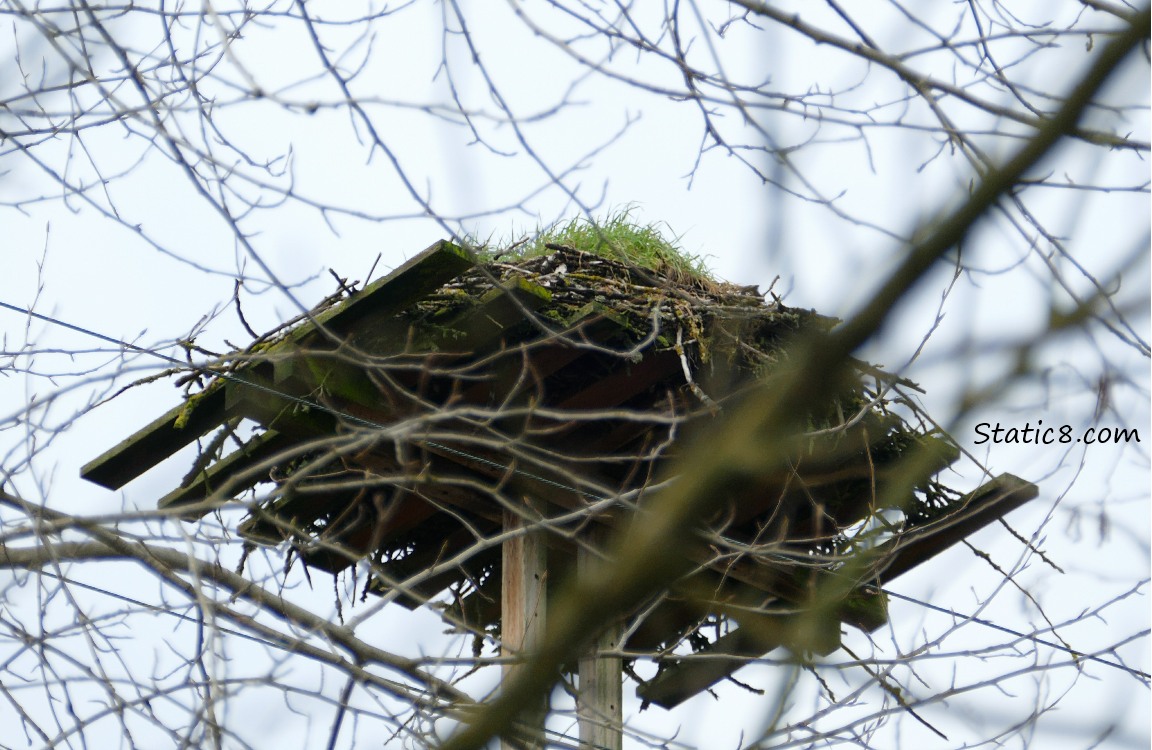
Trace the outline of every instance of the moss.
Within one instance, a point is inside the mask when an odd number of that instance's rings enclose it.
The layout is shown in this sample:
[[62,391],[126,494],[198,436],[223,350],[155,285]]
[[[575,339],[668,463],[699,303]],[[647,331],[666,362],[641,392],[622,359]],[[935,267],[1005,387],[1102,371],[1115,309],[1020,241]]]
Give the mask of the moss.
[[883,626],[888,622],[888,598],[886,593],[881,590],[871,586],[863,586],[850,592],[841,603],[839,615],[841,619],[863,628],[869,632]]
[[173,427],[178,430],[184,429],[200,401],[210,392],[222,386],[217,385],[223,381],[216,380],[209,387],[197,393],[187,396],[183,404],[181,409],[173,423]]

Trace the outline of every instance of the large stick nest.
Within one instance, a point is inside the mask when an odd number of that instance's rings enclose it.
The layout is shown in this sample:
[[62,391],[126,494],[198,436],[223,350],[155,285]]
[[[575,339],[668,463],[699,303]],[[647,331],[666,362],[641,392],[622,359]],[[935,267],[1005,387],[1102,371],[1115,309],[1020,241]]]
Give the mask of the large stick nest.
[[[427,365],[420,378],[394,372],[389,383],[389,399],[397,400],[398,385],[406,385],[425,410],[467,405],[490,409],[490,421],[482,427],[467,421],[436,431],[438,442],[459,438],[460,446],[503,441],[521,470],[536,471],[565,465],[578,472],[595,458],[599,475],[622,492],[649,477],[676,451],[675,442],[655,449],[669,434],[669,418],[686,422],[723,412],[724,404],[742,390],[760,384],[787,355],[789,345],[805,335],[822,335],[836,320],[765,299],[758,290],[678,273],[667,267],[643,268],[560,245],[547,255],[493,261],[465,273],[422,298],[391,321],[379,322],[354,336],[355,345],[374,356],[392,355],[392,362]],[[930,466],[934,472],[951,459],[950,448],[922,424],[913,426],[891,408],[895,379],[861,363],[854,385],[829,396],[827,405],[809,418],[814,437],[805,456],[796,456],[797,474],[786,487],[759,487],[759,499],[737,513],[746,537],[763,536],[754,529],[768,517],[790,537],[826,546],[840,530],[875,512],[876,480],[916,447],[930,446],[942,457]],[[474,330],[483,300],[516,280],[547,291],[528,300],[538,304],[518,311],[521,321],[505,326],[498,342],[479,352],[458,349]],[[926,518],[946,506],[951,495],[925,476],[909,485],[914,496],[900,499],[906,514]],[[579,402],[579,415],[504,418],[503,413],[531,407],[559,407]],[[563,367],[549,367],[547,359],[572,342],[588,349]],[[335,510],[302,527],[302,540],[330,532]],[[621,386],[597,397],[580,398],[608,380]],[[662,358],[654,373],[641,374],[644,363]],[[588,439],[616,431],[615,441]],[[412,411],[399,405],[394,410],[409,417]],[[612,325],[592,330],[607,317]],[[488,460],[492,451],[473,451]],[[292,472],[276,477],[283,485]],[[780,510],[794,505],[791,515]]]
[[[703,429],[749,388],[765,387],[797,341],[827,333],[836,320],[764,298],[757,289],[719,282],[656,262],[644,267],[554,244],[548,254],[494,259],[461,273],[392,316],[362,321],[335,350],[322,337],[301,337],[291,329],[261,343],[262,350],[300,358],[337,362],[342,367],[313,378],[309,398],[384,426],[404,421],[425,425],[386,445],[350,438],[351,449],[304,450],[271,473],[276,489],[258,504],[240,531],[263,543],[285,538],[309,564],[337,572],[361,557],[373,561],[377,576],[367,589],[380,593],[469,547],[480,534],[498,534],[504,505],[528,494],[544,498],[532,513],[572,515],[568,534],[589,521],[572,512],[618,495],[635,504],[638,490],[674,472],[685,429]],[[710,521],[713,539],[769,553],[748,555],[709,584],[719,599],[763,603],[802,599],[810,576],[866,542],[860,532],[890,534],[946,514],[959,496],[932,478],[956,457],[954,444],[921,422],[908,422],[915,409],[900,393],[913,385],[859,362],[855,374],[809,416],[807,437],[799,442],[788,476],[746,476],[733,483],[726,511]],[[451,622],[474,632],[499,630],[499,549],[490,549],[403,592],[399,599],[412,605],[437,599]],[[706,645],[705,628],[721,628],[725,615],[692,616],[690,606],[664,623],[638,628],[629,647],[661,650],[679,642]],[[571,543],[560,533],[550,563],[558,578],[573,563]],[[370,386],[339,385],[348,362],[353,362]],[[338,424],[335,430],[362,436],[362,426]],[[622,508],[609,508],[600,519],[610,525]],[[871,611],[858,616],[873,624],[884,615]],[[768,567],[769,589],[759,588]]]

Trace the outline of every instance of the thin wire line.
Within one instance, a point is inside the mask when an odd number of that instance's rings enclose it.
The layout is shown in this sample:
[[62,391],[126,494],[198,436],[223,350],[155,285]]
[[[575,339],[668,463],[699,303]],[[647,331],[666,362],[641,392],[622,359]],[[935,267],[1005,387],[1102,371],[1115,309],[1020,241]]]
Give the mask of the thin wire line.
[[92,337],[135,352],[152,356],[166,362],[204,374],[241,384],[310,408],[320,410],[342,419],[367,427],[387,430],[387,426],[362,417],[356,416],[302,397],[280,391],[261,383],[247,379],[235,373],[215,370],[207,366],[184,361],[157,351],[108,336],[92,330],[27,309],[16,306],[0,300],[1,307]]
[[[201,624],[202,618],[197,617],[179,612],[171,608],[148,603],[113,591],[44,570],[39,570],[40,574],[56,579],[63,583],[77,587],[143,608],[155,614],[164,614],[192,624]],[[239,637],[253,642],[283,650],[290,649],[290,645],[279,643],[257,635],[225,626],[216,625],[216,630],[222,633]]]
[[[1010,635],[1068,653],[1076,658],[1089,660],[1127,672],[1148,682],[1152,677],[1149,673],[1114,662],[1095,655],[1082,653],[1066,646],[1032,635],[1025,634],[982,618],[961,613],[882,588],[883,594],[911,603],[916,604],[934,611],[980,624],[986,627],[1000,631]],[[1148,635],[1152,630],[1147,629],[1137,635]]]
[[[1081,653],[1062,645],[1034,636],[1022,633],[981,618],[956,612],[884,588],[886,595],[942,613],[969,621],[1070,654],[1079,659],[1085,659],[1123,671],[1147,681],[1152,678],[1149,673],[1093,655]],[[159,614],[163,614],[198,625],[201,619],[166,608],[144,602],[122,594],[46,571],[39,571],[43,574],[66,583],[128,603]],[[218,631],[282,650],[290,650],[291,646],[250,633],[224,626],[216,625]],[[568,735],[558,732],[548,731],[564,739],[572,739]],[[1150,633],[1146,630],[1141,635]]]
[[[171,609],[147,603],[119,593],[41,569],[40,574],[53,578],[65,584],[80,588],[140,607],[156,614],[164,614],[197,625],[201,624],[201,618],[181,613]],[[292,637],[284,635],[283,643],[240,630],[217,624],[214,629],[223,634],[241,638],[286,652],[293,652]],[[545,729],[545,733],[563,740],[574,741],[577,739],[570,735],[556,730]],[[560,744],[560,747],[577,749],[577,744]],[[600,750],[610,750],[603,746],[591,746]]]
[[[166,362],[189,368],[199,372],[239,383],[354,423],[374,429],[386,430],[389,426],[358,416],[349,414],[312,400],[286,393],[266,385],[248,380],[233,373],[215,371],[205,366],[183,361],[154,350],[111,337],[89,329],[0,300],[0,307],[130,350],[158,358]],[[1083,654],[1065,646],[1015,631],[982,618],[966,615],[884,589],[885,594],[955,617],[959,617],[1005,633],[1068,653],[1076,657],[1093,661],[1130,673],[1147,681],[1152,678],[1148,673],[1089,654]],[[432,441],[420,441],[430,447],[450,453],[505,471],[513,473],[597,500],[607,499],[551,479],[528,472],[513,465],[507,465]]]
[[[357,416],[307,398],[283,392],[265,384],[248,379],[233,372],[215,370],[209,367],[178,359],[155,350],[134,344],[28,309],[19,307],[0,300],[0,307],[62,327],[135,352],[152,356],[170,364],[240,384],[309,408],[324,412],[339,419],[370,429],[387,430],[389,426],[364,417]],[[512,465],[506,465],[435,441],[421,440],[424,445],[472,460],[503,471],[509,471],[527,478],[597,500],[606,500],[609,496],[600,496],[524,470]]]

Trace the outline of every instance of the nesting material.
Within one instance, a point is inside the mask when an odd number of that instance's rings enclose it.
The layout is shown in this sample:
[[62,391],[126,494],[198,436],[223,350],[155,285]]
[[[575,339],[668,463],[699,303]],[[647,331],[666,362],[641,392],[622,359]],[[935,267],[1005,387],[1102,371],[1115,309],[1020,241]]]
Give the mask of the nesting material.
[[[238,530],[254,544],[280,545],[312,567],[337,573],[363,560],[372,563],[363,591],[391,596],[407,606],[435,605],[454,628],[480,636],[499,631],[500,546],[484,542],[502,531],[509,511],[547,531],[549,577],[559,581],[574,568],[576,543],[596,526],[609,533],[674,475],[685,434],[705,432],[751,389],[768,387],[796,342],[824,335],[837,321],[763,297],[757,289],[714,281],[656,252],[640,264],[551,242],[541,254],[478,257],[443,241],[363,290],[328,300],[296,324],[270,334],[215,368],[203,390],[84,468],[85,476],[106,486],[119,486],[182,446],[220,426],[182,485],[159,502],[192,518],[238,497],[250,511]],[[886,622],[885,599],[862,567],[831,602],[813,599],[864,554],[897,575],[1006,511],[1032,496],[1020,480],[967,495],[946,488],[933,477],[958,456],[954,443],[919,420],[901,393],[913,385],[859,362],[854,373],[813,412],[784,473],[735,473],[719,514],[702,520],[697,542],[683,551],[696,570],[653,602],[637,602],[624,648],[667,655],[662,676],[645,687],[651,700],[668,706],[736,668],[671,680],[677,652],[763,653],[775,645],[825,652],[838,647],[841,620],[871,630]],[[257,423],[254,435],[227,456],[222,449],[242,419]],[[945,519],[949,536],[919,537]]]

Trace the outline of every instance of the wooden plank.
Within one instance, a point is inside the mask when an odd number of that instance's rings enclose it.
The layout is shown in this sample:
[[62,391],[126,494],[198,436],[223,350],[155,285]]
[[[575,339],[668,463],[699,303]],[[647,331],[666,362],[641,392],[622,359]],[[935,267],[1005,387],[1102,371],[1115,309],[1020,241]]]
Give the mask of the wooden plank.
[[456,340],[444,341],[442,345],[447,351],[459,351],[477,358],[508,329],[527,321],[525,313],[530,313],[551,301],[551,292],[546,288],[528,281],[521,277],[514,277],[497,288],[491,290],[482,296],[478,306],[464,311],[453,322],[446,324],[448,328],[461,331],[463,336]]
[[[317,325],[332,334],[341,335],[369,316],[395,314],[474,265],[465,250],[449,242],[441,240],[343,302],[317,314],[311,321],[291,331],[286,339],[270,348],[268,352],[291,348],[317,332]],[[142,474],[224,421],[226,417],[224,383],[217,380],[209,388],[168,412],[82,467],[81,477],[110,489],[118,489]],[[237,373],[250,370],[250,366],[242,366]]]
[[[515,461],[506,454],[467,443],[456,444],[422,443],[421,447],[430,455],[444,459],[494,483],[505,483],[508,491],[517,491],[568,510],[579,510],[587,507],[588,497],[575,484],[612,486],[612,482],[603,477],[599,472],[584,464],[572,470],[570,474],[550,466],[545,462],[534,464],[523,461]],[[578,476],[581,482],[574,482],[573,475]]]
[[[519,348],[508,349],[493,368],[504,371],[496,380],[501,383],[516,382],[522,367],[531,367],[533,378],[541,380],[553,374],[587,354],[587,350],[576,346],[573,342],[603,341],[627,331],[627,323],[622,317],[600,303],[593,302],[583,306],[565,321],[566,328],[556,336],[524,342],[529,363],[525,364],[525,353]],[[464,389],[462,396],[464,402],[486,404],[493,391],[493,384],[488,381],[479,381]],[[525,306],[531,305],[530,309],[537,309],[540,305],[534,303],[533,297],[542,302],[546,301],[544,295],[530,292],[520,299]],[[550,294],[546,288],[533,285],[537,289]],[[501,389],[499,394],[501,401],[506,394]]]
[[[492,290],[473,308],[444,327],[460,329],[463,322],[470,332],[465,334],[470,345],[481,346],[498,338],[508,326],[524,322],[523,308],[531,310],[547,302],[549,294],[543,288],[521,280],[514,280],[500,289]],[[233,411],[266,423],[286,426],[288,418],[274,396],[263,391],[238,384],[231,395]],[[445,459],[494,480],[501,480],[505,472],[506,457],[466,446],[471,454],[482,453],[481,460],[465,456],[448,446],[427,447],[434,464],[446,465]],[[305,523],[314,519],[324,506],[322,497],[301,495],[283,501],[267,511],[295,518],[302,513],[298,521]],[[516,483],[536,495],[542,493],[565,507],[574,507],[582,501],[580,496],[560,490],[554,485],[518,476]],[[619,323],[593,306],[576,318],[596,315],[598,325],[614,332],[619,330]],[[269,536],[260,530],[269,524],[251,518],[242,525],[242,533],[259,541]],[[372,421],[384,422],[396,416],[370,408],[356,408],[346,405],[351,412]],[[460,498],[454,497],[448,500],[453,505],[461,506]],[[314,564],[324,567],[321,553]],[[347,563],[347,556],[340,556],[341,567]]]
[[[252,473],[253,467],[288,449],[293,442],[285,436],[273,430],[269,430],[245,442],[243,447],[239,448],[215,463],[195,477],[191,483],[170,492],[158,501],[157,507],[162,509],[200,502],[224,486],[228,486],[230,498],[266,479],[268,474],[259,475]],[[181,515],[186,520],[192,520],[206,514],[208,509],[202,509],[194,513]]]
[[214,383],[204,391],[170,410],[139,431],[133,434],[82,467],[80,473],[82,478],[113,490],[120,488],[225,421],[226,415],[223,383]]
[[271,373],[251,371],[244,374],[243,380],[231,380],[225,383],[225,406],[227,415],[244,417],[261,424],[264,428],[301,439],[326,436],[336,434],[337,418],[328,410],[310,407],[310,398],[302,402],[293,394],[285,393],[271,382]]
[[555,407],[560,409],[577,410],[607,409],[622,403],[662,380],[682,375],[679,359],[676,353],[671,351],[661,351],[646,354],[640,362],[635,364],[627,363],[616,372],[593,383],[588,387],[574,394]]
[[[499,566],[502,552],[499,546],[477,551],[460,567],[443,571],[416,584],[406,587],[395,601],[409,609],[416,609],[454,583],[461,583],[468,577],[478,579],[482,569],[487,565]],[[420,548],[410,557],[381,566],[381,573],[385,578],[402,583],[407,579],[444,561],[453,557],[476,543],[476,539],[469,529],[462,534],[453,534],[438,545],[427,544]],[[381,595],[388,589],[376,578],[368,588],[369,593]],[[500,614],[496,611],[493,618],[480,623],[472,623],[481,631]],[[481,533],[497,533],[498,529],[484,527]]]
[[[890,548],[878,548],[883,555],[866,578],[870,580],[878,575],[884,580],[890,580],[919,565],[1038,495],[1038,487],[1011,474],[1002,474],[966,496],[959,510],[937,521],[906,533],[906,539],[893,541]],[[636,692],[644,699],[670,709],[746,665],[748,658],[756,658],[788,642],[784,620],[778,633],[764,623],[749,628],[741,627],[717,641],[705,651],[720,658],[676,663],[664,669],[657,678],[640,687]],[[864,626],[869,631],[879,627],[878,618],[868,614],[872,607],[840,606],[837,613],[841,619]],[[883,595],[869,585],[855,590],[855,596]]]
[[[435,455],[426,455],[424,462],[400,467],[390,446],[358,453],[354,463],[369,472],[375,481],[394,476],[396,481],[380,488],[394,493],[386,508],[382,528],[370,523],[361,527],[342,529],[339,541],[340,549],[325,547],[323,541],[305,555],[311,565],[335,573],[354,562],[351,551],[363,556],[376,550],[368,548],[375,542],[381,550],[411,534],[418,535],[427,523],[443,521],[442,506],[452,506],[467,516],[475,527],[485,530],[498,530],[503,518],[500,508],[491,499],[453,481],[461,474],[459,465]],[[276,544],[283,540],[279,518],[295,527],[307,526],[326,513],[339,512],[350,504],[358,493],[353,490],[342,490],[329,493],[302,491],[278,499],[241,523],[239,529],[242,536],[260,544]]]
[[[474,305],[410,343],[406,324],[402,329],[387,320],[372,321],[372,351],[401,351],[412,345],[428,353],[423,356],[423,364],[440,364],[462,356],[476,358],[484,356],[486,348],[494,344],[511,328],[526,323],[523,312],[537,309],[551,299],[548,289],[516,277],[499,288],[490,290]],[[272,386],[292,393],[323,394],[343,405],[354,404],[375,409],[374,421],[383,424],[404,416],[389,409],[381,409],[381,404],[403,404],[412,400],[408,394],[399,393],[373,381],[367,370],[368,364],[359,364],[351,359],[352,353],[338,349],[299,348],[274,356]],[[260,407],[250,406],[239,411],[262,422],[275,418],[275,400],[266,393],[245,389],[246,398]],[[413,374],[402,374],[400,380],[414,387],[418,377]],[[491,383],[484,381],[476,385],[491,388]]]
[[795,653],[830,654],[840,647],[840,623],[833,606],[802,609],[783,601],[775,600],[747,587],[734,586],[718,574],[705,572],[681,583],[674,591],[685,604],[685,611],[695,607],[698,612],[723,615],[739,626],[697,653],[699,659],[680,660],[664,666],[654,679],[640,686],[636,692],[644,699],[669,708],[705,689],[779,645],[785,645]]
[[[620,650],[623,628],[621,621],[613,621],[606,626],[593,641],[588,652],[579,661],[579,676],[577,706],[580,745],[603,750],[621,750],[623,729],[622,690],[623,669],[621,657],[607,653]],[[579,576],[584,577],[594,574],[610,564],[600,556],[599,550],[603,548],[608,535],[606,529],[598,528],[588,534],[577,552],[577,568]]]
[[364,365],[349,361],[347,356],[335,351],[302,348],[276,357],[273,362],[273,387],[291,394],[311,394],[313,399],[322,394],[328,397],[335,397],[347,402],[378,406],[381,400],[381,393],[370,377]]
[[[565,322],[566,329],[557,336],[528,341],[506,350],[499,356],[489,359],[488,368],[492,377],[479,380],[464,388],[460,396],[462,402],[488,406],[505,403],[513,407],[534,404],[550,405],[556,399],[546,380],[569,366],[579,372],[581,360],[590,354],[588,349],[578,346],[577,342],[598,341],[600,346],[627,333],[627,321],[600,303],[593,302],[582,307]],[[560,440],[555,428],[569,429],[553,418],[545,418],[537,414],[517,413],[494,423],[507,434],[522,434],[529,429],[549,432],[548,447],[559,454],[570,447]],[[587,449],[591,444],[586,434],[580,442],[580,448]],[[630,426],[633,436],[640,428],[633,422]],[[604,432],[601,428],[595,433],[599,437]]]
[[[501,593],[501,655],[507,657],[530,658],[542,641],[546,624],[547,578],[547,547],[541,531],[531,531],[503,542]],[[536,704],[523,707],[519,718],[527,736],[522,735],[514,741],[501,739],[501,750],[536,750],[545,747],[543,730],[547,704],[545,696],[541,696]],[[524,528],[526,522],[517,513],[506,509],[504,513],[504,531],[516,531]],[[502,666],[504,682],[515,676],[521,665],[512,663]]]
[[881,548],[884,556],[873,572],[873,576],[885,581],[890,580],[921,564],[1038,496],[1039,492],[1037,486],[1014,475],[1005,472],[966,496],[957,509],[937,520],[914,528]]
[[473,266],[472,260],[464,249],[446,240],[440,240],[417,254],[385,276],[369,284],[362,290],[341,303],[318,314],[308,323],[293,330],[289,337],[275,349],[291,350],[310,340],[317,341],[326,332],[334,344],[342,344],[342,337],[367,318],[386,318],[403,311],[428,294]]
[[[785,524],[791,538],[805,538],[823,535],[811,522],[812,496],[818,494],[813,490],[849,484],[854,480],[865,480],[877,488],[875,495],[863,493],[838,504],[836,508],[823,507],[820,515],[834,511],[836,522],[844,528],[868,516],[873,510],[874,497],[885,497],[887,484],[905,487],[921,484],[956,461],[960,454],[952,442],[941,438],[926,437],[920,447],[895,459],[875,463],[856,457],[857,453],[870,452],[887,440],[888,424],[867,418],[850,429],[843,431],[821,453],[805,456],[791,476],[767,476],[756,482],[748,482],[739,500],[732,503],[733,522],[737,527],[767,512],[779,526]],[[907,490],[907,501],[912,502],[911,490]],[[918,474],[914,477],[909,474],[914,468]],[[772,531],[759,531],[771,537]]]
[[[824,639],[835,635],[835,645],[829,652],[839,645],[839,632],[832,633],[827,630],[828,622],[814,623],[802,613],[747,617],[740,627],[723,636],[710,646],[695,654],[700,658],[674,662],[660,671],[656,677],[637,688],[637,695],[645,701],[670,709],[729,676],[748,664],[749,660],[761,657],[782,643],[786,643],[799,631],[813,624],[822,625]],[[820,650],[827,650],[832,643],[826,643]]]

